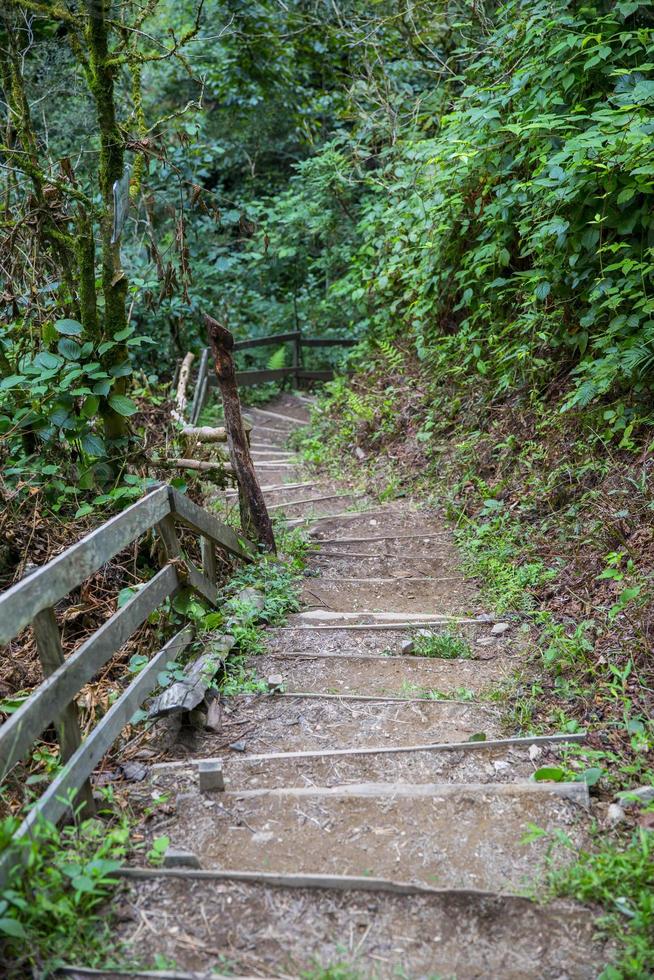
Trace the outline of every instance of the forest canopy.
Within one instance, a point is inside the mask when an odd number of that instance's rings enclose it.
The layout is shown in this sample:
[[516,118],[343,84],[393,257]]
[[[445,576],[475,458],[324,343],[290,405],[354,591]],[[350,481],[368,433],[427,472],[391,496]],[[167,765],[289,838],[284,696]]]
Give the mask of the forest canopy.
[[596,410],[605,437],[628,445],[634,429],[648,422],[654,361],[653,235],[654,91],[651,60],[653,13],[650,2],[367,2],[170,0],[61,2],[8,0],[0,19],[3,133],[0,152],[3,210],[1,245],[0,428],[9,465],[4,478],[21,495],[41,487],[51,506],[76,508],[122,479],[140,440],[133,420],[141,397],[152,395],[187,350],[204,346],[201,311],[211,311],[241,337],[298,327],[319,336],[353,335],[392,359],[395,343],[442,382],[481,385],[491,398],[513,390],[555,391],[560,410]]

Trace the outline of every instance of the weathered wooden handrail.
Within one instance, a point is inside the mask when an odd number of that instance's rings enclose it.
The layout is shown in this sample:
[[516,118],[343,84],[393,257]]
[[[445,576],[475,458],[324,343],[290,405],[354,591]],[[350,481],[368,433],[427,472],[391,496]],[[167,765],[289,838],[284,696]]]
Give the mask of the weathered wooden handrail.
[[[157,675],[164,662],[170,662],[193,639],[190,627],[179,632],[141,671],[86,739],[82,741],[74,698],[84,685],[88,683],[160,604],[187,584],[214,603],[217,597],[215,547],[245,561],[251,560],[255,551],[249,541],[240,539],[234,530],[169,486],[163,484],[0,595],[0,643],[6,644],[25,627],[32,623],[45,679],[0,728],[0,776],[3,780],[12,767],[26,755],[33,743],[53,721],[57,723],[63,768],[31,810],[14,837],[27,835],[39,818],[55,822],[70,808],[70,794],[74,792],[87,811],[92,811],[92,797],[88,777],[141,702],[157,684]],[[146,583],[92,635],[65,659],[54,606],[119,552],[154,527],[164,542],[167,559],[162,569]],[[184,553],[175,529],[178,521],[201,535],[202,572]],[[6,871],[7,860],[0,858],[0,877]]]
[[[314,338],[304,337],[300,330],[237,341],[234,344],[233,351],[241,351],[258,347],[293,342],[293,362],[291,367],[249,370],[237,372],[236,379],[239,386],[247,386],[294,377],[296,382],[314,380],[324,381],[331,380],[334,376],[332,369],[305,369],[302,365],[302,348],[340,347],[353,347],[360,341],[350,338]],[[192,426],[196,425],[206,401],[209,388],[215,383],[215,379],[209,369],[208,350],[204,348],[200,361],[189,420]]]

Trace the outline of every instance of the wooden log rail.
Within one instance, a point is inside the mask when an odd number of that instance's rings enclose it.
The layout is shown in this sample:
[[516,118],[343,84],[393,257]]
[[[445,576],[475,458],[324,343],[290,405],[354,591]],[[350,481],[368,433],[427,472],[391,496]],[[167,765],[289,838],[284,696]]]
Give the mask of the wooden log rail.
[[[263,346],[271,346],[289,342],[293,344],[292,366],[276,369],[253,370],[237,372],[236,379],[239,386],[248,386],[281,379],[292,376],[298,382],[312,380],[326,381],[334,378],[332,369],[313,370],[305,369],[302,365],[302,348],[353,347],[359,342],[355,339],[347,338],[305,338],[299,330],[273,335],[249,339],[235,342],[233,348],[235,352]],[[209,388],[216,383],[210,368],[208,352],[205,348],[201,357],[196,380],[190,414],[190,425],[195,426],[206,403]]]
[[[237,559],[250,562],[255,551],[251,543],[168,485],[160,486],[0,595],[0,646],[8,643],[25,627],[32,625],[45,679],[0,728],[0,777],[2,781],[17,762],[25,758],[35,740],[53,723],[57,726],[63,766],[17,830],[14,842],[30,834],[41,819],[55,823],[78,805],[88,814],[94,811],[89,777],[132,716],[158,683],[157,676],[166,664],[173,662],[193,639],[193,630],[188,625],[167,642],[124,691],[85,740],[81,737],[75,698],[158,606],[187,585],[214,604],[217,599],[215,548]],[[162,568],[98,629],[65,659],[54,606],[126,547],[154,527],[165,545],[166,560]],[[177,522],[201,535],[202,571],[184,553],[176,529]],[[0,885],[18,858],[15,845],[0,854]]]

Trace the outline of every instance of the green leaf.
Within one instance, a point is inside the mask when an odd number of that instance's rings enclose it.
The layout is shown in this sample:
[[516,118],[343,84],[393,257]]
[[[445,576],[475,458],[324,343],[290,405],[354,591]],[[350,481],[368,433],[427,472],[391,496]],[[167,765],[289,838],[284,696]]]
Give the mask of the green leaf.
[[487,740],[486,734],[482,732],[471,735],[467,742],[483,742]]
[[13,938],[17,938],[21,939],[28,937],[21,923],[16,919],[10,917],[0,918],[0,932]]
[[92,432],[88,432],[81,437],[80,442],[82,448],[85,453],[90,456],[99,457],[106,455],[106,448],[103,439],[98,435]]
[[61,355],[68,360],[75,361],[79,360],[81,353],[81,347],[73,340],[66,338],[62,338],[58,343],[57,348]]
[[593,767],[586,770],[577,777],[576,781],[584,782],[588,786],[595,786],[600,780],[603,774],[603,770],[598,767]]
[[55,322],[54,325],[55,330],[60,334],[68,336],[80,336],[83,331],[82,325],[77,321],[70,319],[63,319]]
[[48,371],[53,370],[59,367],[64,363],[63,358],[48,351],[42,351],[34,359],[34,363],[37,367],[41,367]]
[[533,777],[534,781],[547,781],[560,782],[564,781],[565,775],[564,770],[558,767],[542,767],[534,772]]
[[126,417],[133,415],[138,411],[138,407],[131,399],[126,396],[118,394],[114,394],[109,397],[109,405],[120,415]]
[[90,395],[85,400],[81,409],[81,414],[86,418],[93,418],[97,413],[99,406],[99,397],[96,395]]
[[91,513],[92,513],[94,509],[92,505],[88,503],[84,503],[79,507],[75,513],[75,518],[86,516]]

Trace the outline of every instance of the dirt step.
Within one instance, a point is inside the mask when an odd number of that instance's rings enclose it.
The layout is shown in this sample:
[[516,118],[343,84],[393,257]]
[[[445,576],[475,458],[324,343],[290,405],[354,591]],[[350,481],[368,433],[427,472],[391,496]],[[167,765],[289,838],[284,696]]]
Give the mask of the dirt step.
[[[455,575],[458,569],[460,558],[451,546],[445,546],[441,542],[436,550],[419,556],[401,551],[396,554],[368,554],[357,551],[345,551],[334,545],[325,546],[310,556],[309,569],[324,579],[347,577],[378,577],[403,579],[422,575],[439,577]],[[460,573],[456,579],[463,583],[463,577]]]
[[[358,784],[330,788],[312,787],[214,794],[216,799],[201,796],[196,792],[176,796],[177,818],[167,830],[172,846],[194,851],[204,868],[235,869],[284,873],[324,873],[374,876],[441,887],[469,887],[505,891],[525,888],[542,874],[549,844],[544,836],[527,845],[522,841],[532,825],[547,831],[566,830],[574,849],[582,845],[581,807],[557,794],[570,791],[580,798],[588,792],[585,784],[547,784],[543,783],[475,785],[449,784]],[[567,859],[574,857],[574,850],[568,850]]]
[[332,495],[326,490],[325,493],[315,492],[311,494],[306,494],[298,500],[278,499],[268,505],[271,512],[277,516],[284,516],[292,520],[303,518],[309,521],[319,518],[339,513],[350,506],[359,509],[370,507],[372,502],[366,499],[360,494],[344,494]]
[[[365,782],[420,783],[505,783],[528,780],[539,765],[559,765],[563,750],[560,744],[538,745],[538,758],[532,762],[529,745],[480,748],[474,742],[474,749],[393,751],[382,740],[376,752],[318,753],[301,755],[276,753],[249,757],[229,750],[220,757],[226,789],[233,792],[245,789],[321,785],[326,787]],[[185,760],[180,762],[162,763],[151,768],[150,783],[163,791],[188,792],[199,788],[198,764],[196,760]]]
[[606,962],[607,951],[594,940],[594,912],[561,900],[543,907],[517,897],[448,891],[430,894],[398,895],[378,891],[290,888],[241,881],[198,879],[187,877],[155,877],[126,882],[125,904],[133,917],[121,923],[118,938],[131,946],[142,962],[154,962],[159,953],[186,970],[255,973],[265,977],[296,977],[319,966],[347,965],[365,980],[388,980],[402,976],[415,978],[454,977],[465,980],[494,977],[503,980],[593,980]]
[[265,655],[250,657],[247,663],[262,677],[281,672],[285,691],[290,693],[307,692],[380,696],[425,697],[434,692],[456,695],[460,691],[479,693],[508,679],[514,664],[510,659],[497,657],[492,660],[440,660],[433,658],[408,661],[381,657],[377,660],[344,659],[331,657],[280,661]]
[[[321,655],[347,653],[400,655],[403,645],[414,636],[415,628],[362,630],[314,629],[284,627],[275,627],[265,630],[266,645],[269,653],[291,652],[310,653]],[[434,624],[428,627],[429,632],[435,635],[446,634],[464,638],[474,656],[487,656],[490,660],[506,648],[507,652],[518,653],[528,643],[528,639],[513,625],[502,637],[494,637],[491,633],[492,623],[481,623],[461,624]]]
[[309,578],[304,584],[302,594],[305,606],[309,608],[324,608],[330,611],[352,611],[383,612],[391,607],[398,612],[410,612],[434,608],[450,614],[462,615],[477,607],[479,601],[472,586],[460,580],[443,582],[423,579],[402,580],[394,579],[384,582],[360,582],[335,579],[328,580]]
[[234,742],[247,753],[313,750],[373,746],[383,744],[390,746],[459,741],[465,741],[478,732],[485,732],[489,738],[501,735],[499,710],[489,705],[433,701],[369,700],[329,697],[291,697],[276,695],[223,698],[220,732],[186,732],[186,742],[173,747],[170,754],[187,756],[189,750],[199,757],[211,757],[223,750],[232,756],[236,752],[227,747]]

